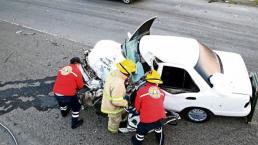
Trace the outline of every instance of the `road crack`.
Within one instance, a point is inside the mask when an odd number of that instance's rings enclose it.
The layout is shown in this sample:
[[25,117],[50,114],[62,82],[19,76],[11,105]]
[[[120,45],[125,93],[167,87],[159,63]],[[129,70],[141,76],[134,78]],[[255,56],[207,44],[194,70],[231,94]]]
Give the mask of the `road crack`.
[[5,60],[4,63],[7,63],[8,61],[14,53],[13,51],[12,54],[11,52]]

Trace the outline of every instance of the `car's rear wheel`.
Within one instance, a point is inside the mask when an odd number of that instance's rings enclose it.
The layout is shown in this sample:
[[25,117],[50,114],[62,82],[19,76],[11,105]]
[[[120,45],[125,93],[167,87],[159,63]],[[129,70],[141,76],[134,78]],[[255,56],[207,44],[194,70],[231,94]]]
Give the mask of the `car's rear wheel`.
[[184,115],[186,119],[192,122],[199,123],[205,122],[209,120],[212,114],[209,110],[203,108],[193,107],[194,108],[189,108],[184,111]]
[[134,0],[121,0],[124,2],[122,3],[129,4]]

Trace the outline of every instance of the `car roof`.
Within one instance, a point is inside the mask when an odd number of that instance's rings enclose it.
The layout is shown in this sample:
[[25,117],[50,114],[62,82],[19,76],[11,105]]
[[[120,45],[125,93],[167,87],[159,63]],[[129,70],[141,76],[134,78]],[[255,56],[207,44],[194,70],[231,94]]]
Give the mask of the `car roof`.
[[172,36],[154,35],[146,35],[141,38],[139,45],[139,49],[140,53],[145,61],[150,65],[151,65],[153,56],[154,56],[160,60],[165,63],[169,63],[185,65],[192,67],[194,67],[196,64],[198,60],[199,56],[199,43],[196,39],[181,37]]

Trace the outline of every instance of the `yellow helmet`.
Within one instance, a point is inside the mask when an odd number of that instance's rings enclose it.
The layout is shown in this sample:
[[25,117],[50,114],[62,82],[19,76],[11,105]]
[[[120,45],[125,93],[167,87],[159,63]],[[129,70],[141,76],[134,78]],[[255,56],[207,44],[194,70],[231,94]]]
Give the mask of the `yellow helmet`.
[[129,59],[126,59],[121,62],[116,64],[116,65],[120,72],[122,72],[124,74],[129,75],[136,71],[136,65],[133,61]]
[[156,70],[153,70],[149,72],[146,76],[146,81],[151,82],[149,83],[161,84],[164,82],[161,80],[161,76],[160,75]]

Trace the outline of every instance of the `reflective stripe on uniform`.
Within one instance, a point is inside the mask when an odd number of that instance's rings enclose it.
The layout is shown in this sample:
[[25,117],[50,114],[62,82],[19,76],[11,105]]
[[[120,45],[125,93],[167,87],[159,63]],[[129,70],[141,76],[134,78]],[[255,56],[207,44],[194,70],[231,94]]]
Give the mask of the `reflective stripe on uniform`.
[[109,113],[114,114],[118,113],[124,110],[123,108],[115,110],[112,111],[104,109],[101,109],[101,112],[109,114]]
[[73,72],[70,72],[76,77],[78,77],[78,75]]
[[162,132],[162,128],[159,128],[154,130],[156,133],[161,133]]
[[108,131],[110,131],[112,133],[117,133],[118,131],[119,130],[115,130],[110,127],[108,127]]
[[113,97],[109,96],[104,90],[103,95],[103,97],[107,98],[109,101],[121,102],[125,100],[124,99],[123,96],[118,96],[120,97],[114,96]]
[[72,112],[72,117],[74,118],[78,118],[79,116],[79,112]]
[[104,97],[109,100],[111,101],[112,99],[113,98],[109,96],[106,92],[107,91],[103,91],[103,97]]
[[115,98],[117,97],[112,97],[112,101],[123,101],[125,99],[123,97],[119,97]]
[[[146,94],[143,94],[139,97],[141,98],[145,96],[149,95],[149,93],[144,93]],[[165,96],[165,94],[164,93],[160,93],[160,95]]]
[[135,136],[137,140],[142,141],[144,140],[144,135],[135,134],[137,135]]
[[67,106],[63,107],[60,107],[60,110],[67,110]]
[[144,93],[146,94],[143,94],[139,97],[141,98],[145,96],[149,95],[149,93]]

